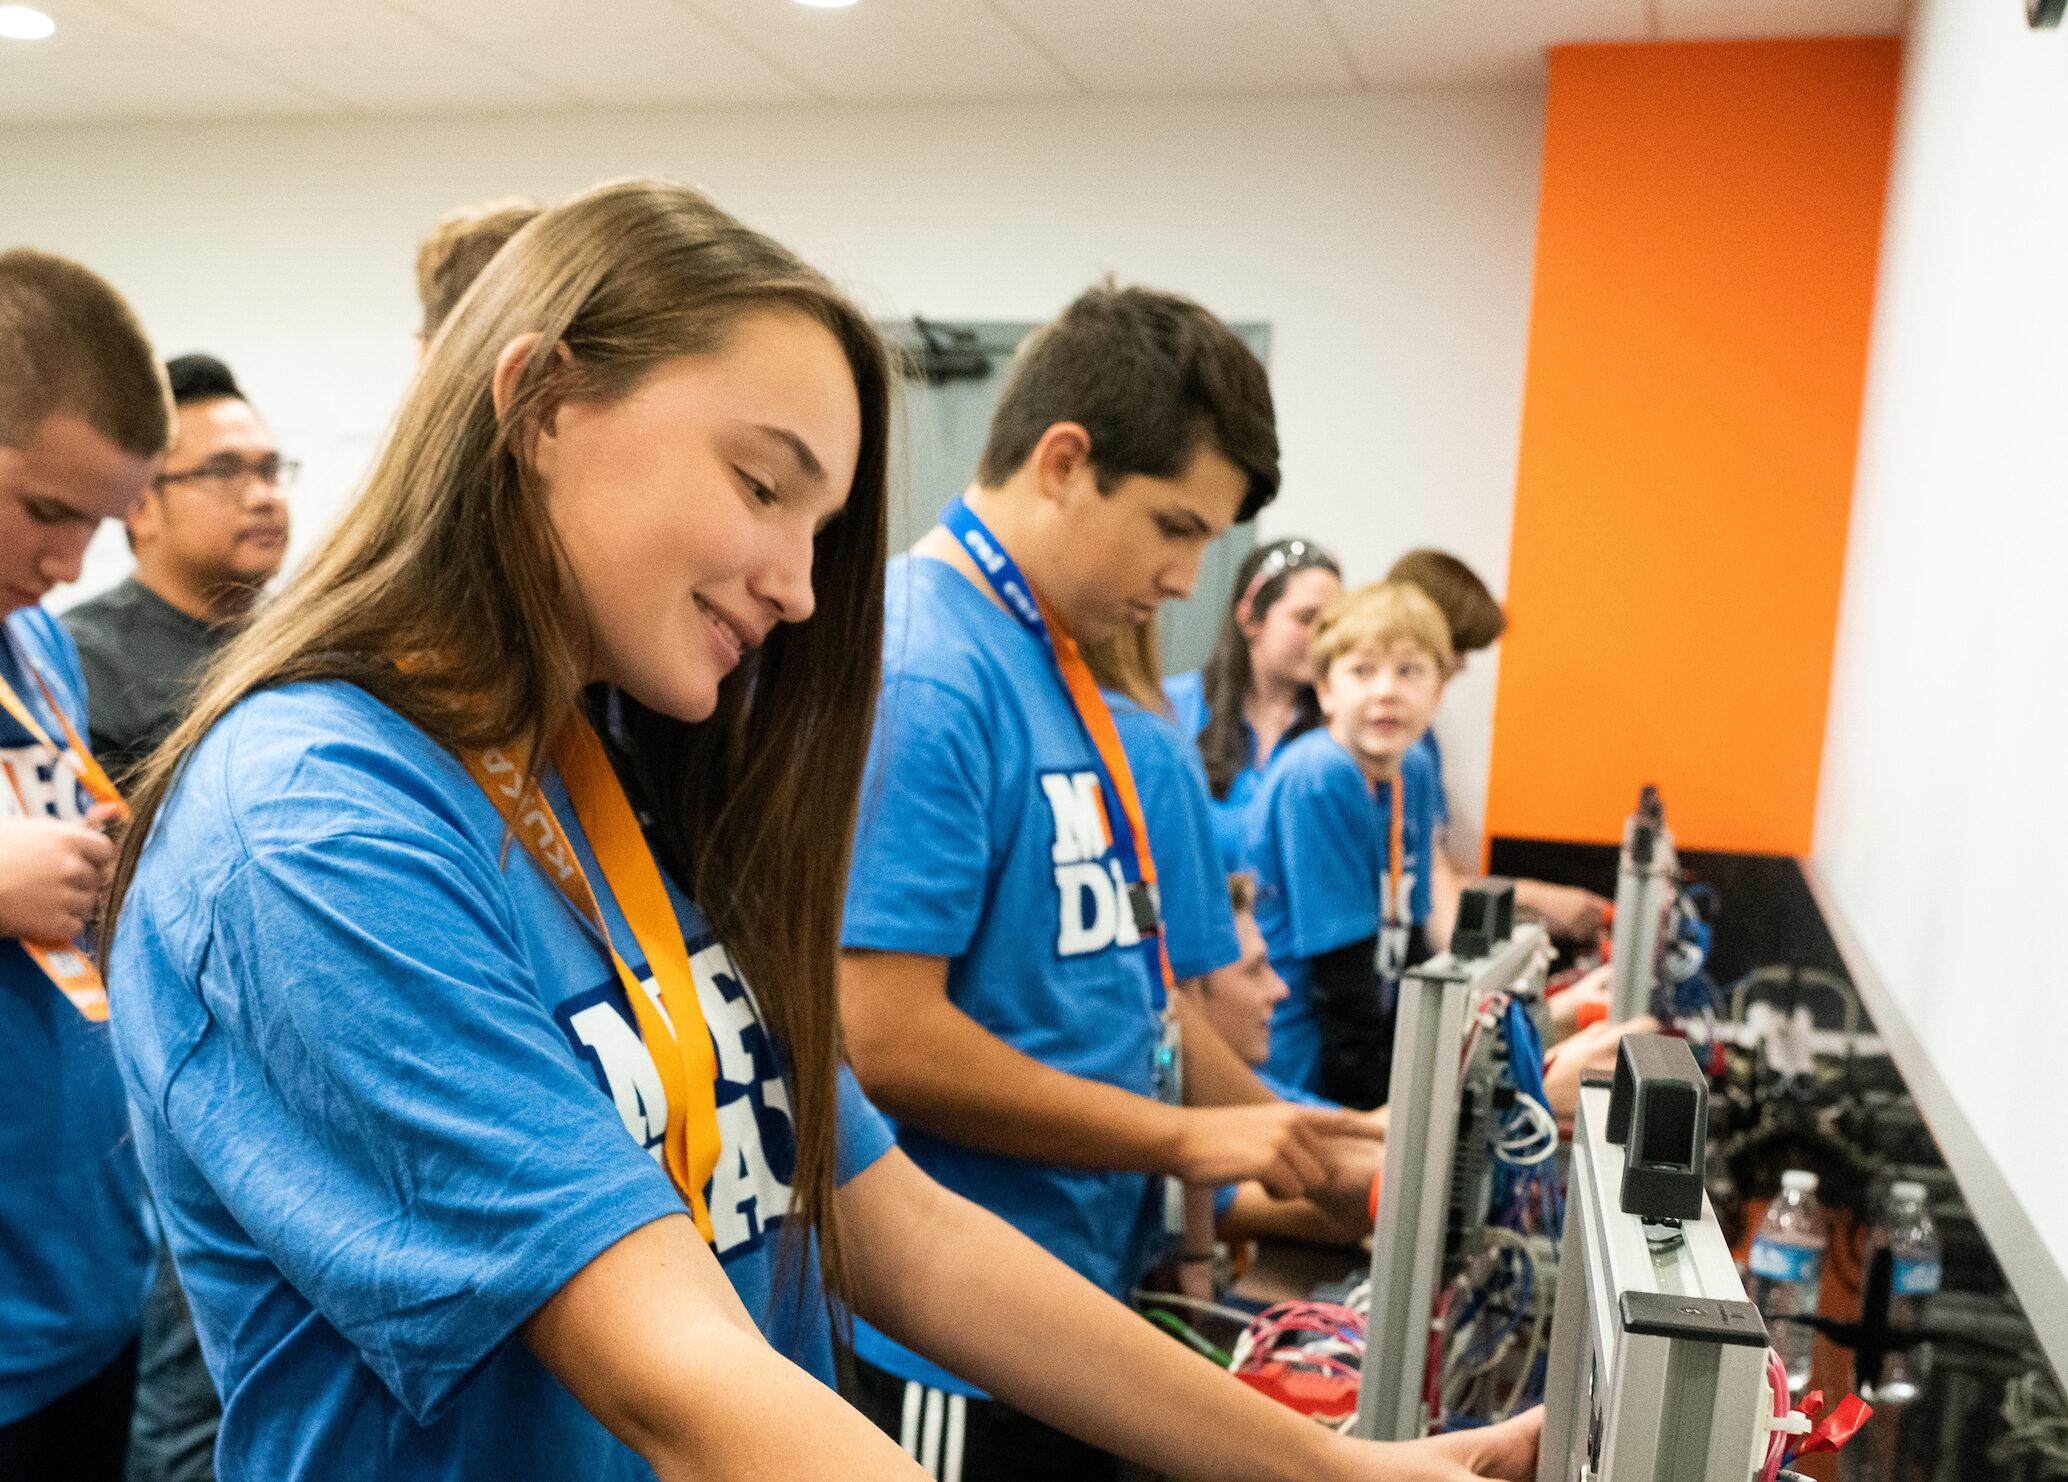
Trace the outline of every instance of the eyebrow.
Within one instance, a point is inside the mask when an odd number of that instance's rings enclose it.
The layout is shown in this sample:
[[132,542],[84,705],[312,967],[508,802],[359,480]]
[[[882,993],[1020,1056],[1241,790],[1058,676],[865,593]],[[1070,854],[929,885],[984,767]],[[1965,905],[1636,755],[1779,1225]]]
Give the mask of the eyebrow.
[[788,448],[805,477],[814,482],[824,482],[825,472],[818,458],[802,438],[788,429],[768,424],[755,424],[755,430],[774,438]]
[[1206,520],[1194,511],[1182,507],[1165,509],[1160,512],[1164,518],[1188,528],[1190,534],[1211,533],[1211,526]]

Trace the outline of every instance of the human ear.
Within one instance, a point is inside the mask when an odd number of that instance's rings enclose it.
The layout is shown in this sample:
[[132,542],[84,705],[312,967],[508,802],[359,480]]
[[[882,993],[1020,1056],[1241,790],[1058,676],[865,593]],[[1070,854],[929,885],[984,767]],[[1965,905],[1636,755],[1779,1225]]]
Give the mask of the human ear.
[[1028,459],[1027,464],[1040,497],[1060,505],[1067,502],[1079,485],[1092,481],[1091,443],[1088,431],[1078,423],[1064,422],[1051,425],[1042,435]]
[[[517,387],[542,337],[538,332],[529,332],[511,339],[498,355],[492,379],[492,399],[498,421],[505,419],[515,399]],[[551,479],[555,450],[556,420],[554,407],[548,406],[539,417],[533,430],[531,447],[522,451],[539,477]],[[571,363],[573,356],[564,342],[554,346],[553,359],[561,365]]]

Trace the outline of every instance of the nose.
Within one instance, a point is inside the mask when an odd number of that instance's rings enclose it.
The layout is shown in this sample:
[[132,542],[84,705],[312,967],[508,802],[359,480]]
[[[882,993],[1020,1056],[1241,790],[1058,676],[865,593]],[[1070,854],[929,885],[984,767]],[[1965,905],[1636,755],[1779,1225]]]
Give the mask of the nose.
[[76,535],[69,529],[51,534],[37,558],[35,568],[41,578],[53,587],[77,581],[81,573],[84,553],[96,526],[85,523]]
[[774,608],[779,622],[802,623],[815,611],[816,600],[811,579],[816,535],[809,520],[787,521],[770,533],[771,544],[748,586],[752,595]]
[[1182,600],[1190,597],[1195,586],[1204,551],[1202,547],[1194,547],[1160,573],[1158,582],[1159,590],[1166,599]]
[[1264,969],[1264,973],[1268,989],[1265,1002],[1275,1005],[1289,996],[1290,992],[1289,986],[1267,960]]

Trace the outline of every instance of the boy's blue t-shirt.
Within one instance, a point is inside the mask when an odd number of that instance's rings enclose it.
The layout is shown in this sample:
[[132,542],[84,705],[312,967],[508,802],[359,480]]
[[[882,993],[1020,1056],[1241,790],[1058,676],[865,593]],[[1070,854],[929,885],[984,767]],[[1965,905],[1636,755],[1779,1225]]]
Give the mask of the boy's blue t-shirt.
[[[317,682],[247,698],[198,747],[154,828],[120,921],[113,957],[114,1024],[138,1145],[224,1407],[216,1464],[223,1479],[651,1478],[652,1472],[581,1407],[514,1333],[585,1264],[632,1230],[685,1208],[660,1164],[666,1098],[601,940],[521,847],[506,844],[502,819],[456,759],[358,688]],[[831,1385],[832,1351],[812,1253],[803,1295],[778,1250],[796,1149],[787,1089],[752,991],[671,880],[717,1065],[721,1158],[706,1191],[721,1265],[772,1344]],[[849,1180],[888,1150],[891,1134],[842,1069],[837,1177]],[[621,954],[643,976],[645,965],[554,777],[546,789],[590,876]]]
[[[946,958],[949,1001],[1007,1044],[1064,1072],[1152,1097],[1160,988],[1122,902],[1118,862],[1100,823],[1097,759],[1045,647],[946,562],[906,555],[889,563],[882,690],[864,783],[843,931],[844,946]],[[1161,1181],[1144,1174],[1057,1167],[974,1148],[905,1124],[898,1129],[899,1144],[928,1175],[1007,1220],[1102,1289],[1123,1299],[1152,1261],[1161,1238]],[[891,1374],[974,1393],[857,1322],[857,1352]]]
[[1145,709],[1125,695],[1109,690],[1104,693],[1140,796],[1158,874],[1158,895],[1173,974],[1181,982],[1238,961],[1240,954],[1227,878],[1217,851],[1211,799],[1196,748],[1187,742],[1170,720]]
[[[1290,1086],[1319,1090],[1321,1051],[1320,1030],[1311,1005],[1312,959],[1377,934],[1381,923],[1389,852],[1390,788],[1373,788],[1348,752],[1323,727],[1286,744],[1273,759],[1253,806],[1249,852],[1258,887],[1256,917],[1273,965],[1291,990],[1274,1012],[1269,1072]],[[1432,855],[1436,833],[1435,790],[1426,755],[1411,748],[1401,762],[1404,807],[1402,884],[1408,923],[1425,923],[1430,912]]]
[[1447,825],[1450,821],[1441,747],[1432,725],[1417,742],[1414,749],[1425,755],[1434,784],[1436,795],[1436,814],[1439,824]]
[[[14,938],[0,939],[0,1042],[8,1061],[0,1079],[0,1426],[43,1408],[106,1367],[138,1332],[151,1261],[138,1171],[107,1022],[86,1021]],[[35,678],[39,672],[81,736],[87,732],[85,686],[73,640],[58,621],[39,607],[24,607],[5,616],[0,672],[55,745],[65,747],[64,732]],[[0,820],[26,817],[81,821],[92,804],[69,764],[60,767],[26,729],[0,709]]]

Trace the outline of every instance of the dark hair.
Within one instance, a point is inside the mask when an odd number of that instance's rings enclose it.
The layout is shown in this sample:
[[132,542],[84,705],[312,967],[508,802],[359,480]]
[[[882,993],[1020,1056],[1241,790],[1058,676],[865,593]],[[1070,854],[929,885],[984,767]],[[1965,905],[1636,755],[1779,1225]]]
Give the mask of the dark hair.
[[1091,462],[1102,493],[1132,474],[1167,479],[1183,475],[1202,446],[1211,446],[1247,476],[1247,490],[1236,519],[1246,522],[1275,497],[1280,483],[1279,450],[1269,379],[1257,358],[1228,327],[1201,306],[1179,295],[1141,287],[1118,288],[1109,281],[1080,295],[1059,317],[1023,344],[992,420],[977,476],[982,487],[997,488],[1024,465],[1047,430],[1058,423],[1079,423],[1089,435]]
[[[803,1280],[805,1236],[815,1228],[828,1293],[847,1289],[836,1202],[839,923],[880,669],[887,531],[889,365],[874,324],[821,274],[685,185],[631,180],[599,187],[550,211],[489,268],[432,346],[356,499],[285,590],[217,658],[189,715],[143,767],[115,870],[102,953],[159,813],[195,746],[247,694],[295,682],[335,678],[358,686],[456,754],[495,746],[541,770],[555,738],[583,704],[580,594],[571,587],[529,458],[539,424],[564,400],[619,401],[675,357],[721,350],[743,317],[768,308],[800,313],[823,325],[844,351],[859,401],[862,437],[847,507],[814,540],[812,616],[777,628],[720,683],[715,713],[691,724],[621,696],[623,757],[682,885],[741,967],[787,1056],[797,1152],[783,1246]],[[500,416],[492,392],[498,352],[525,332],[541,336]]]
[[511,198],[460,209],[438,223],[419,245],[416,262],[416,274],[422,317],[419,337],[428,343],[450,315],[462,296],[506,242],[543,212],[543,207],[528,199]]
[[1385,578],[1390,582],[1406,582],[1420,588],[1443,613],[1450,630],[1454,652],[1459,656],[1491,647],[1505,633],[1507,622],[1504,612],[1479,576],[1459,558],[1445,552],[1424,548],[1411,551],[1395,562]]
[[102,278],[76,262],[31,249],[0,252],[0,445],[19,447],[53,414],[76,415],[99,435],[127,453],[146,456],[164,451],[171,435],[171,411],[163,377],[145,333],[130,307]]
[[216,357],[192,352],[167,361],[165,369],[175,407],[222,399],[246,400],[228,366]]
[[[1225,800],[1235,777],[1253,762],[1243,708],[1253,681],[1248,642],[1240,623],[1245,614],[1259,621],[1285,593],[1293,577],[1305,569],[1324,569],[1341,578],[1337,561],[1319,545],[1298,537],[1287,537],[1253,549],[1238,567],[1233,593],[1202,674],[1202,689],[1209,717],[1196,738],[1214,799]],[[1280,742],[1293,739],[1320,724],[1322,717],[1318,699],[1310,686],[1301,695],[1297,715]]]

